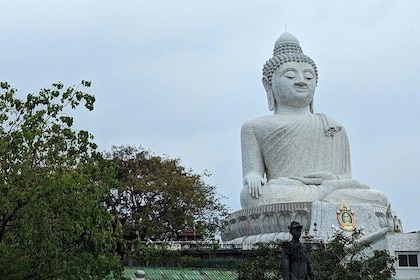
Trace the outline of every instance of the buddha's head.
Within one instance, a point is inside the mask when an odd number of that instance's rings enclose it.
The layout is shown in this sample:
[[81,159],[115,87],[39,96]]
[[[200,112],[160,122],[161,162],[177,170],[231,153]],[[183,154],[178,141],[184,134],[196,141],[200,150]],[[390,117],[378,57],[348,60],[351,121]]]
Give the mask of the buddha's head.
[[263,68],[263,84],[266,90],[268,99],[269,109],[274,110],[283,107],[296,108],[309,107],[310,111],[313,112],[313,98],[317,81],[318,75],[316,66],[312,59],[304,55],[297,39],[289,33],[285,32],[278,39],[275,44],[273,55],[265,64]]

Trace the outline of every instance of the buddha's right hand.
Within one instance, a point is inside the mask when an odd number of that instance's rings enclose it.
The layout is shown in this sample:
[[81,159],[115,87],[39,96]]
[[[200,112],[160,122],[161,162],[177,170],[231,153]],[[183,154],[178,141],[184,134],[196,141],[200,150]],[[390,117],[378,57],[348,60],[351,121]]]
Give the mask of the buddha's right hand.
[[262,192],[261,188],[264,183],[264,179],[259,176],[245,176],[244,179],[244,186],[247,187],[248,187],[248,191],[251,196],[257,198],[262,194]]

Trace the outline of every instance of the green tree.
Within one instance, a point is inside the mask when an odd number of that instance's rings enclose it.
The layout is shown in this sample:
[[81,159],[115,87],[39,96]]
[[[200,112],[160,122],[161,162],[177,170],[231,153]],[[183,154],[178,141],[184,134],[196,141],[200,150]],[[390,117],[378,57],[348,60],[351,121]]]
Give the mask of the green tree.
[[174,240],[177,234],[188,226],[195,227],[198,233],[208,238],[212,238],[221,227],[223,218],[227,215],[227,207],[221,203],[215,187],[205,183],[203,177],[209,174],[202,175],[196,174],[180,165],[179,159],[156,156],[142,148],[126,147],[114,147],[107,157],[113,165],[117,167],[117,184],[111,186],[113,197],[108,203],[109,209],[120,221],[124,228],[125,238],[131,240],[138,237],[143,240]]
[[282,269],[281,268],[282,263],[281,248],[282,242],[270,242],[268,243],[260,243],[256,244],[256,248],[250,251],[245,251],[244,256],[244,260],[238,267],[238,280],[252,280],[256,279],[265,280],[275,280],[282,279],[281,274]]
[[[73,118],[68,113],[82,105],[89,110],[93,109],[95,97],[74,87],[64,88],[62,83],[53,84],[51,88],[42,90],[37,94],[28,94],[25,99],[18,98],[17,91],[6,82],[2,82],[0,100],[0,270],[0,279],[101,279],[113,272],[117,277],[122,269],[115,249],[121,230],[113,217],[106,209],[103,203],[109,197],[108,183],[112,178],[112,170],[100,170],[101,155],[96,152],[96,144],[92,142],[92,135],[83,130],[78,131],[73,128]],[[82,81],[80,87],[90,87],[90,82]]]
[[370,242],[361,241],[362,236],[360,231],[356,230],[350,235],[346,235],[342,232],[337,232],[332,240],[326,246],[322,246],[312,254],[312,260],[319,279],[347,280],[354,279],[367,280],[365,279],[386,280],[390,279],[395,275],[394,258],[390,256],[388,251],[382,250],[372,250]]
[[[388,280],[395,275],[394,258],[389,255],[388,251],[382,250],[372,250],[369,242],[365,242],[361,241],[361,231],[354,231],[351,235],[347,235],[341,232],[337,232],[333,238],[327,245],[313,242],[309,238],[306,244],[311,252],[311,260],[316,271],[317,279],[348,280],[352,280],[356,279],[363,280],[369,279],[382,280]],[[281,279],[281,243],[269,243],[267,244],[258,244],[257,249],[252,250],[249,255],[244,257],[244,261],[238,268],[239,280],[256,279]]]

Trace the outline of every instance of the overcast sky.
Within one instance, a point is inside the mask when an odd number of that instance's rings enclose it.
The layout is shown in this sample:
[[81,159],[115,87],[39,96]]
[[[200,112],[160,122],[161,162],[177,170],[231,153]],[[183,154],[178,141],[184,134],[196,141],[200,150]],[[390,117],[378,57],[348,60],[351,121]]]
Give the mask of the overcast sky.
[[206,181],[217,186],[219,193],[227,197],[224,201],[233,210],[240,210],[239,195],[242,185],[239,127],[247,120],[270,114],[261,80],[262,65],[271,57],[275,40],[286,30],[299,39],[303,51],[316,62],[319,73],[318,87],[315,94],[314,111],[329,114],[346,128],[350,140],[353,178],[385,193],[403,223],[404,232],[420,230],[420,197],[419,193],[420,157],[420,1],[278,1],[197,1],[106,1],[16,0],[2,1],[0,23],[0,81],[7,81],[24,95],[60,81],[69,86],[79,84],[82,79],[92,80],[90,91],[97,99],[94,112],[78,112],[76,126],[91,132],[102,151],[110,150],[112,145],[142,146],[158,155],[166,154],[181,159],[183,165],[199,173],[209,170],[213,175]]

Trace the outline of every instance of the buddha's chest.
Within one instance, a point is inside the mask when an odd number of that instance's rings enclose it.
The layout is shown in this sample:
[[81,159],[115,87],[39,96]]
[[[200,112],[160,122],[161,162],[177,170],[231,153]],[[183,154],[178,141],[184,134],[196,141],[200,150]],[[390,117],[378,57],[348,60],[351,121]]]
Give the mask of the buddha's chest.
[[277,146],[290,145],[294,143],[309,142],[305,144],[310,146],[315,141],[323,141],[325,136],[324,134],[325,129],[323,124],[317,117],[295,118],[281,118],[277,117],[266,121],[253,128],[257,141],[262,149],[271,149]]

